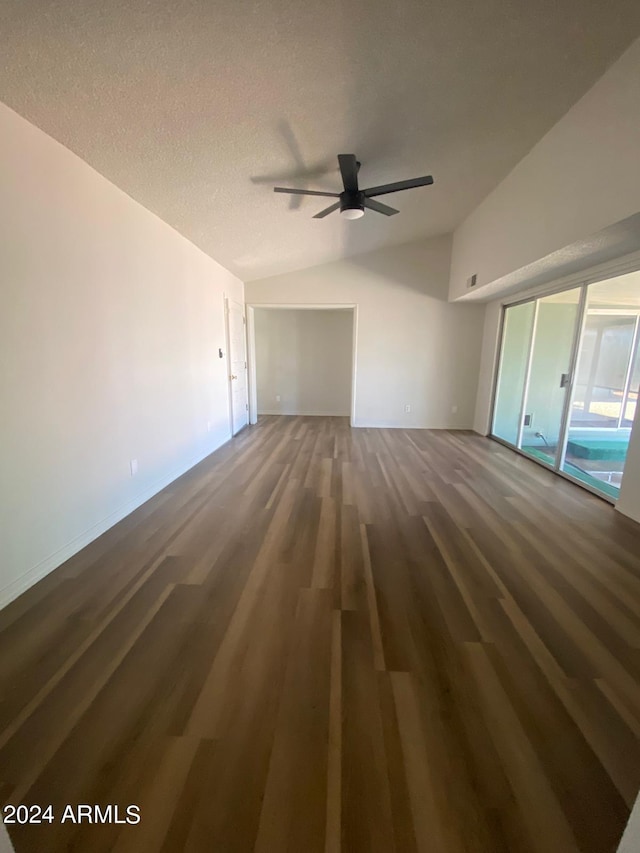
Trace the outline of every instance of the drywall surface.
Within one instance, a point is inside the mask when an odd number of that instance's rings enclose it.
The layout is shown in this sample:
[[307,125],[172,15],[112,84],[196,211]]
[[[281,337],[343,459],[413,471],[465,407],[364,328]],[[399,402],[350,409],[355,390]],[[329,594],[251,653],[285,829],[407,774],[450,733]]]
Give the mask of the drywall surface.
[[[225,349],[223,292],[243,301],[243,284],[155,216],[125,195],[72,153],[4,106],[0,106],[0,265],[0,543],[0,605],[9,601],[230,437],[226,359],[218,359],[218,347]],[[130,460],[137,460],[138,473],[131,477]]]
[[0,820],[0,853],[14,853],[14,849],[4,824]]
[[265,414],[349,416],[351,411],[353,310],[317,310],[255,309],[256,366],[258,413]]
[[252,304],[306,304],[357,305],[355,401],[355,426],[437,428],[470,428],[473,422],[484,311],[483,306],[449,304],[447,298],[450,240],[444,237],[364,254],[352,258],[246,284],[246,300]]
[[617,853],[636,853],[640,848],[640,793],[636,799],[626,828],[617,851]]
[[450,299],[456,299],[467,294],[467,280],[473,274],[477,274],[476,296],[487,285],[582,239],[594,235],[640,211],[640,172],[637,153],[640,148],[640,42],[639,38],[583,97],[566,114],[454,232],[450,284]]

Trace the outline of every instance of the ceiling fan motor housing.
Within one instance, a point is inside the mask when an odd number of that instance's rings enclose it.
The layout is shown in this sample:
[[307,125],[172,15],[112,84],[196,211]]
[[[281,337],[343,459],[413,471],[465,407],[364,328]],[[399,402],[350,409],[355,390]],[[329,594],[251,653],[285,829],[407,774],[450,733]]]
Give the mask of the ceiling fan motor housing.
[[433,184],[433,176],[427,176],[371,187],[361,190],[358,181],[358,174],[360,167],[360,163],[353,154],[338,154],[338,160],[344,189],[341,193],[278,187],[274,187],[275,192],[303,195],[322,196],[339,200],[314,215],[313,219],[321,219],[339,209],[342,216],[349,220],[361,218],[364,214],[366,208],[386,216],[393,216],[400,211],[379,202],[373,197]]
[[354,193],[346,191],[340,194],[340,212],[342,213],[348,210],[359,210],[364,212],[365,206],[365,197],[364,192],[358,192]]

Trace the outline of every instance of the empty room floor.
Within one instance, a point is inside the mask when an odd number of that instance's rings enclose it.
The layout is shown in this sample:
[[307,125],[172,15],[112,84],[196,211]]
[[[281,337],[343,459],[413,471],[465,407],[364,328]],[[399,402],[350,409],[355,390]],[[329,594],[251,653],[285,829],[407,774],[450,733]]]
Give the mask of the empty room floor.
[[[52,808],[53,822],[8,827],[17,851],[167,851],[360,852],[604,853],[615,850],[640,784],[640,528],[601,500],[490,440],[466,432],[350,429],[342,418],[264,417],[0,612],[0,800]],[[140,808],[139,825],[61,822],[66,804]]]

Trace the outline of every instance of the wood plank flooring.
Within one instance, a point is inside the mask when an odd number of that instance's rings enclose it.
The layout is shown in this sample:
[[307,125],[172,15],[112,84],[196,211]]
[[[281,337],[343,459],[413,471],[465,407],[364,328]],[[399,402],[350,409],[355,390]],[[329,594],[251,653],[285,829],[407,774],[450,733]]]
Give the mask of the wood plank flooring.
[[[464,432],[350,429],[345,418],[263,418],[0,612],[0,801],[53,807],[54,823],[8,827],[18,853],[60,851],[290,853],[604,853],[615,851],[640,784],[640,528],[602,501],[488,439]],[[139,825],[60,822],[65,804],[139,805]]]

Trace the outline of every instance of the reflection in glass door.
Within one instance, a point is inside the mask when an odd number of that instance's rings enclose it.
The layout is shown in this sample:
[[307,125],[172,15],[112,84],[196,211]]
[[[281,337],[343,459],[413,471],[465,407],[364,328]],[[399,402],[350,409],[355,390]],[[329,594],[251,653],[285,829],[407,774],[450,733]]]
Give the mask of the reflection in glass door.
[[501,355],[494,408],[493,435],[509,443],[538,460],[553,466],[560,455],[562,429],[578,320],[581,287],[558,294],[505,308]]
[[615,499],[619,492],[631,429],[636,412],[640,367],[639,349],[640,287],[632,288],[628,275],[588,286],[585,319],[570,410],[566,446],[560,470]]
[[536,303],[532,301],[506,308],[504,317],[501,355],[494,408],[493,431],[494,435],[511,444],[518,446],[522,416],[522,402],[529,359],[529,354],[533,330]]
[[492,435],[536,460],[610,498],[617,498],[622,478],[630,434],[636,412],[640,382],[640,275],[640,271],[506,307],[504,313],[501,350],[494,402]]
[[581,291],[581,287],[537,300],[537,314],[527,383],[525,389],[523,419],[519,446],[525,453],[551,465],[555,464],[560,452],[563,421],[571,371],[572,354],[575,341]]

